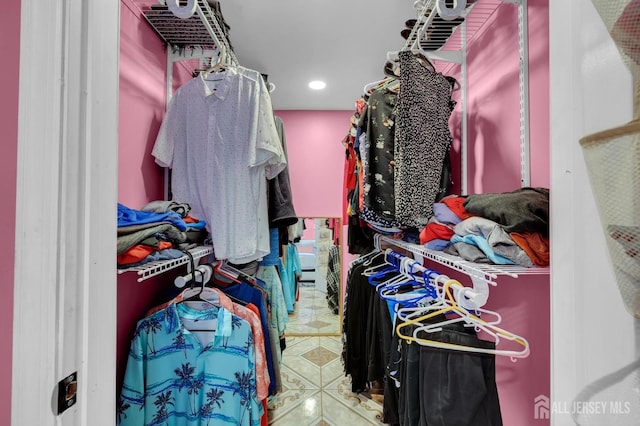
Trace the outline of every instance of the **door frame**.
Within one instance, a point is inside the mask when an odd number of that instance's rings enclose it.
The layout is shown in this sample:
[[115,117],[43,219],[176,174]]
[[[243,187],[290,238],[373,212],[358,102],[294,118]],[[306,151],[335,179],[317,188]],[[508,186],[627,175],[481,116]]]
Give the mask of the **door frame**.
[[[17,176],[12,389],[12,425],[115,425],[116,306],[116,239],[119,43],[120,2],[93,0],[53,0],[44,2],[21,1],[20,65]],[[58,381],[74,371],[78,372],[77,403],[58,416],[55,400]]]

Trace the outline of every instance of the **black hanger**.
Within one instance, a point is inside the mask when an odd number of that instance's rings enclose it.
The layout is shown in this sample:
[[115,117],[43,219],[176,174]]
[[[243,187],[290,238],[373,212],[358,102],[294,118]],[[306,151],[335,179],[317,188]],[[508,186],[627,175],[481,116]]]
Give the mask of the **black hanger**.
[[[182,303],[192,301],[203,301],[208,303],[214,306],[218,306],[212,302],[206,299],[201,297],[205,287],[204,279],[203,279],[201,287],[199,292],[187,298],[181,300],[179,303]],[[198,272],[201,276],[203,278],[203,274],[200,270],[194,269],[192,274],[195,278],[191,281],[194,283],[196,282],[196,276]],[[192,287],[190,288],[193,288],[193,284]]]
[[445,77],[450,84],[451,85],[451,89],[452,91],[456,91],[461,89],[461,86],[459,82],[453,77],[449,76],[445,76]]

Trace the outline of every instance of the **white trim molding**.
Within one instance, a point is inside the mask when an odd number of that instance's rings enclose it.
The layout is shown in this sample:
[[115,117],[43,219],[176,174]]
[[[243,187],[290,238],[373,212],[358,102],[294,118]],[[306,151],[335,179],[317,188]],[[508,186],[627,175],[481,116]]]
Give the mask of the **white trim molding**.
[[[114,425],[115,421],[116,273],[114,266],[116,225],[119,22],[120,2],[54,0],[47,2],[21,2],[20,80],[17,178],[12,400],[12,425]],[[57,382],[74,371],[78,372],[77,403],[59,416],[55,400]]]

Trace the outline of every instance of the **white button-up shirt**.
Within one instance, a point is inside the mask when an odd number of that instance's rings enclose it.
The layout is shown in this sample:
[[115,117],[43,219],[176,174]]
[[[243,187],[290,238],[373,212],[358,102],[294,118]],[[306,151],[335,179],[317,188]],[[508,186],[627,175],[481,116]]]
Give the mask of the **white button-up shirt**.
[[177,90],[168,107],[152,152],[158,165],[172,168],[171,185],[174,200],[191,204],[193,216],[205,220],[212,238],[216,259],[227,259],[235,263],[245,263],[262,257],[270,252],[269,241],[266,180],[274,177],[284,169],[286,161],[275,125],[270,97],[263,80],[244,73],[238,73],[232,66],[222,72],[215,72],[192,79]]

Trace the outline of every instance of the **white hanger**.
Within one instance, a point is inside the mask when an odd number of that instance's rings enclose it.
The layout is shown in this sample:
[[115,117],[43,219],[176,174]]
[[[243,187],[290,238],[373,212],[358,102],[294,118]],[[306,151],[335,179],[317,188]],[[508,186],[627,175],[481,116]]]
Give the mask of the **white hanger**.
[[364,86],[363,91],[364,94],[370,93],[373,89],[382,84],[388,81],[394,77],[384,77],[386,78],[380,80],[369,83]]
[[440,309],[445,306],[444,298],[442,294],[442,287],[444,283],[450,280],[450,278],[443,274],[438,274],[432,278],[430,283],[436,290],[437,296],[432,303],[427,306],[411,307],[404,307],[397,310],[396,314],[399,321],[407,321],[414,317],[423,315],[431,309]]
[[[376,288],[377,291],[382,291],[383,288],[392,285],[398,284],[407,283],[411,281],[411,277],[405,272],[406,266],[406,260],[409,258],[403,258],[400,262],[396,271],[398,275],[394,275],[390,277],[385,281],[377,285]],[[387,261],[384,265],[387,266],[397,266]],[[385,252],[385,256],[389,253]]]
[[[425,315],[405,321],[401,322],[396,325],[396,332],[399,337],[410,342],[415,342],[421,345],[440,348],[470,352],[491,354],[507,356],[514,358],[520,358],[527,357],[530,352],[529,343],[525,338],[498,327],[494,324],[483,320],[477,316],[467,311],[456,303],[448,288],[453,286],[465,287],[455,280],[449,280],[444,287],[444,291],[446,296],[445,305],[441,309],[435,310]],[[491,335],[496,339],[496,345],[498,345],[502,339],[511,341],[520,346],[522,350],[493,349],[481,348],[438,341],[416,337],[417,333],[410,335],[406,335],[402,334],[401,330],[406,327],[413,324],[418,324],[422,325],[421,322],[441,314],[449,313],[450,312],[458,315],[468,324],[481,329]],[[443,325],[449,321],[444,321],[439,324]],[[437,327],[438,323],[432,325]]]
[[214,63],[213,59],[210,67],[202,72],[202,76],[205,80],[212,72],[219,72],[227,70],[229,65],[227,63],[227,55],[226,48],[222,45],[217,48],[219,48],[219,53]]

